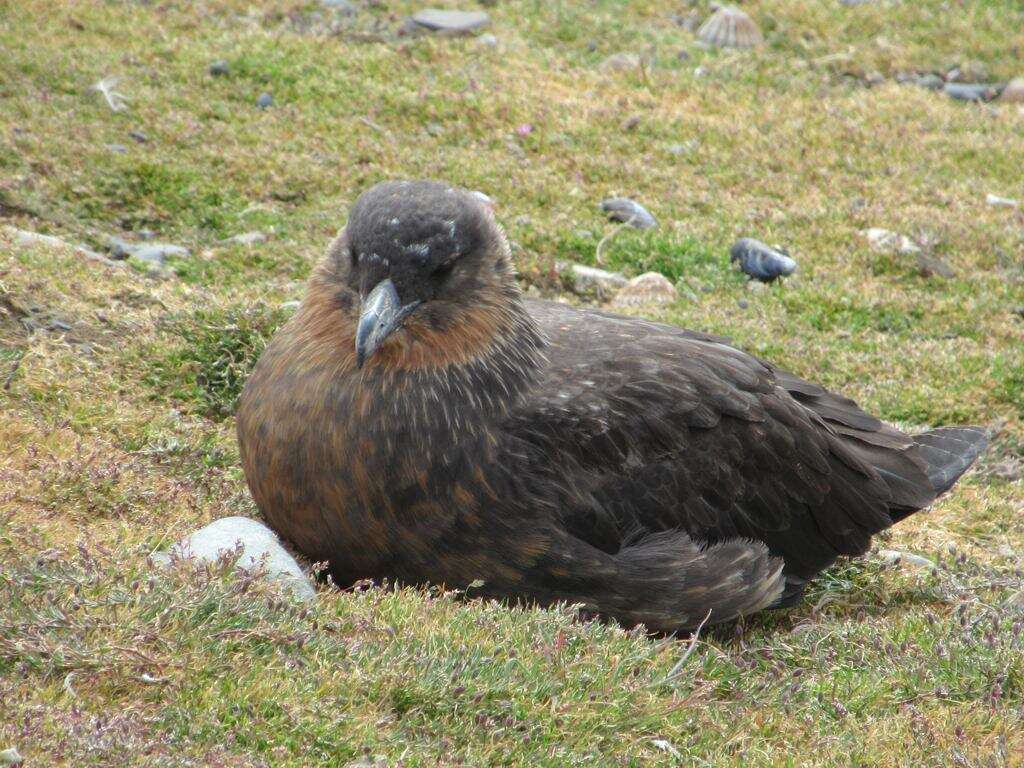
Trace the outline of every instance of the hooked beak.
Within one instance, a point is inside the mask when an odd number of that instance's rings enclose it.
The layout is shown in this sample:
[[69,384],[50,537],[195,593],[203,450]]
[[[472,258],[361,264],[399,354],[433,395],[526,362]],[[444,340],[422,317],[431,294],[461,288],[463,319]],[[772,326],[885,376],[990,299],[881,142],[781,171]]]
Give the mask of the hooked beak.
[[419,300],[402,306],[394,285],[390,279],[384,279],[362,300],[360,317],[355,338],[357,367],[362,368],[364,362],[372,356],[390,334],[399,329],[404,321],[419,304]]

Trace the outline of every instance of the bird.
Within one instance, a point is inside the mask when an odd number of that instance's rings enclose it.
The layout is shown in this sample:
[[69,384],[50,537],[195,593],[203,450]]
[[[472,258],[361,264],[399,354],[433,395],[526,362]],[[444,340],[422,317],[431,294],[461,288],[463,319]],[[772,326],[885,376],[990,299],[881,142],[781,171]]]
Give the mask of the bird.
[[574,604],[587,614],[655,632],[683,632],[798,603],[809,581],[839,558],[865,554],[873,536],[928,505],[951,487],[986,447],[986,434],[976,427],[945,427],[910,436],[862,410],[856,403],[736,348],[726,338],[642,319],[523,297],[505,235],[491,208],[471,193],[439,181],[384,181],[362,192],[308,283],[300,308],[269,342],[245,384],[236,413],[240,457],[249,488],[265,521],[307,558],[325,564],[335,585],[363,582],[441,586],[466,595],[528,605]]

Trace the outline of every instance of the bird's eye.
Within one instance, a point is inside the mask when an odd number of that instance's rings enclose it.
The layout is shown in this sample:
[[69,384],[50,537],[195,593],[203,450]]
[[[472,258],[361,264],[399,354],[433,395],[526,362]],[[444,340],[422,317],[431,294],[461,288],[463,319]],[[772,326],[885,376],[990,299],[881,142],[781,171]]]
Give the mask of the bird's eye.
[[441,264],[434,269],[432,273],[433,278],[442,279],[448,276],[454,268],[455,264],[455,260],[450,260]]

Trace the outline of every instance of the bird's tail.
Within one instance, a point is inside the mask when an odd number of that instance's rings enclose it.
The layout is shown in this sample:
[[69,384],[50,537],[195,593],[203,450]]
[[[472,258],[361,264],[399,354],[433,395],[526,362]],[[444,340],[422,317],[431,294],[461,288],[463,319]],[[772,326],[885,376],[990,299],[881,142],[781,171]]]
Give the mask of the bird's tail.
[[937,495],[941,494],[950,489],[984,451],[988,444],[987,436],[982,429],[975,427],[938,428],[916,436],[914,440],[920,456],[926,463],[926,473]]
[[735,539],[703,547],[679,530],[652,534],[623,548],[615,555],[618,590],[604,598],[610,603],[604,610],[628,624],[644,624],[647,628],[658,631],[692,630],[703,622],[716,623],[755,613],[778,602],[782,596],[785,585],[782,560],[771,556],[763,543],[742,539]]

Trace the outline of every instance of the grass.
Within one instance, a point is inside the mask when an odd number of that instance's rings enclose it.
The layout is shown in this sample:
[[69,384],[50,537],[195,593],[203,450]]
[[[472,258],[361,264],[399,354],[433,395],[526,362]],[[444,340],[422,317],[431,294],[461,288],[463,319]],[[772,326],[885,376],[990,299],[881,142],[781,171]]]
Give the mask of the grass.
[[[985,205],[986,193],[1024,199],[1024,115],[1016,105],[969,105],[893,81],[896,73],[980,61],[995,81],[1023,75],[1024,12],[1014,0],[876,2],[853,8],[809,0],[756,0],[743,4],[765,29],[766,47],[750,54],[705,50],[671,17],[690,8],[666,0],[502,3],[491,6],[496,48],[475,39],[393,38],[411,2],[361,3],[356,17],[334,17],[313,2],[0,2],[0,222],[99,248],[111,234],[133,239],[140,229],[192,249],[165,273],[97,266],[68,249],[21,246],[0,227],[0,749],[16,745],[29,765],[108,766],[733,765],[1024,766],[1024,612],[1006,604],[1023,589],[1024,321],[1024,222],[1020,212]],[[626,194],[643,202],[662,224],[651,232],[621,231],[605,240],[599,264],[634,275],[653,268],[685,283],[687,297],[645,315],[730,336],[741,346],[855,398],[882,417],[911,426],[976,423],[1001,429],[989,458],[947,498],[886,535],[879,545],[940,560],[937,573],[869,558],[836,565],[800,607],[702,636],[675,675],[690,642],[580,621],[573,611],[515,609],[430,591],[322,588],[313,606],[296,609],[257,582],[212,570],[155,572],[146,556],[218,516],[255,513],[240,472],[231,413],[243,379],[362,188],[394,176],[443,178],[490,194],[511,237],[524,284],[550,295],[558,259],[598,264],[597,244],[614,229],[596,207],[603,197]],[[796,278],[755,293],[728,266],[728,246],[741,235],[784,244],[801,264]],[[954,279],[923,278],[912,257],[874,253],[859,231],[875,225],[919,238],[958,272]],[[113,113],[90,85],[117,75],[130,109]],[[620,50],[644,56],[642,71],[606,73],[599,63]],[[268,233],[268,242],[247,247],[222,241],[250,229]],[[219,58],[229,62],[226,77],[207,72]],[[255,107],[261,92],[273,94],[274,108]],[[885,82],[867,89],[862,78],[875,71]]]

